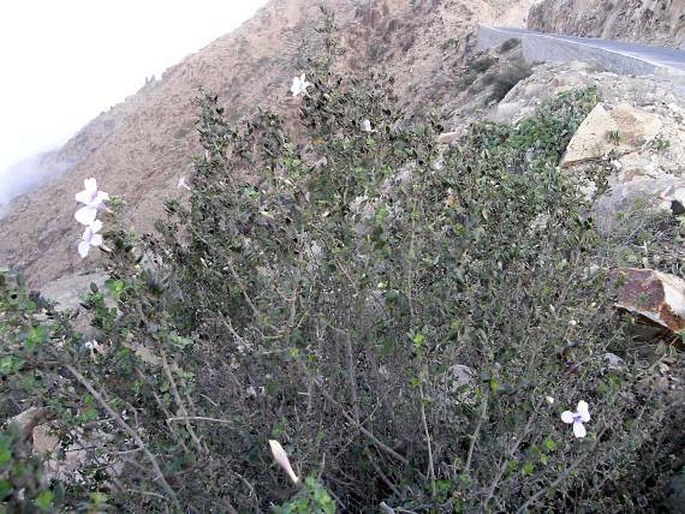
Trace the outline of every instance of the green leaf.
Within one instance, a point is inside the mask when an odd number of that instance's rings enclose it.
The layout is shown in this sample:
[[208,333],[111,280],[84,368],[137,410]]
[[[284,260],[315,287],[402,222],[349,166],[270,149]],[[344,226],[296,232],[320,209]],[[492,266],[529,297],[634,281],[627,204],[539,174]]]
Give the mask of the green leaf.
[[10,448],[8,447],[2,446],[4,447],[0,447],[0,465],[3,465],[10,461],[12,457],[12,453]]
[[46,341],[47,339],[47,331],[44,326],[41,325],[31,328],[27,334],[24,343],[25,349],[28,351],[32,351],[37,345]]
[[185,349],[193,344],[193,340],[189,338],[183,337],[176,334],[170,334],[169,338],[171,343],[175,346],[181,349]]
[[23,360],[13,355],[9,355],[4,357],[0,361],[0,375],[8,375],[13,373],[19,370],[23,364]]
[[113,279],[110,279],[105,282],[106,289],[107,288],[113,297],[118,298],[124,291],[126,286],[124,282],[125,281]]
[[4,500],[9,494],[12,490],[12,488],[11,483],[7,480],[0,480],[0,501]]
[[543,442],[543,446],[544,446],[546,450],[551,451],[555,450],[557,448],[557,444],[550,438],[546,438]]
[[685,329],[680,330],[676,331],[676,334],[681,338],[681,342],[684,343],[685,343]]
[[108,499],[108,497],[106,494],[99,492],[94,492],[90,493],[90,498],[91,502],[95,505],[104,505]]
[[52,505],[54,497],[52,491],[47,490],[41,492],[36,499],[35,502],[38,507],[45,510],[49,509]]

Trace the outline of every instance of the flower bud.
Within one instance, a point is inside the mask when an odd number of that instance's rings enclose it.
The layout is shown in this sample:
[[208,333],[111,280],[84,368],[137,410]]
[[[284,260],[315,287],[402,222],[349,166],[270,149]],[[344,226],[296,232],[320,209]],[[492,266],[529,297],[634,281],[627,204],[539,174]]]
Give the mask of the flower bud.
[[273,455],[276,461],[287,474],[291,481],[296,485],[298,484],[299,478],[294,472],[289,461],[287,454],[278,441],[274,440],[269,440],[269,444]]

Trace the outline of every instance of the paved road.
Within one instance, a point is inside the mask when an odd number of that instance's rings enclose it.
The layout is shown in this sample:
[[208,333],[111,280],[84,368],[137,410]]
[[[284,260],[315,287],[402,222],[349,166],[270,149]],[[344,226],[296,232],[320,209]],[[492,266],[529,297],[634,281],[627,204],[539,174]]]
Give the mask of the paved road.
[[672,74],[685,75],[685,51],[610,40],[541,33],[518,28],[480,26],[478,48],[482,49],[497,46],[507,39],[514,37],[521,39],[526,60],[533,62],[581,60],[596,62],[609,70],[622,73],[647,74],[657,72]]

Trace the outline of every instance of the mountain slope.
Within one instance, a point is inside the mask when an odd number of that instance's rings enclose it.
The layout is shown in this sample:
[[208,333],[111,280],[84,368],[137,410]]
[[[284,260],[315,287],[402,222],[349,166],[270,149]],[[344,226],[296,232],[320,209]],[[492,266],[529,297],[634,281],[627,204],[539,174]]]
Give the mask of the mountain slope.
[[[234,119],[248,114],[258,107],[276,107],[281,111],[296,113],[297,108],[287,91],[292,77],[300,72],[305,61],[304,49],[317,37],[314,28],[321,19],[317,0],[273,0],[237,30],[219,39],[165,72],[160,80],[149,83],[137,93],[91,122],[60,150],[47,157],[51,162],[77,162],[70,170],[49,184],[16,200],[9,215],[0,222],[0,263],[21,268],[32,286],[39,286],[68,272],[95,266],[96,260],[80,261],[76,251],[81,229],[72,218],[76,206],[73,197],[85,178],[96,177],[102,189],[112,194],[124,196],[131,225],[140,233],[150,229],[155,218],[161,216],[164,199],[181,194],[176,187],[179,177],[190,173],[193,154],[199,150],[193,123],[197,112],[194,100],[201,88],[217,94]],[[438,78],[456,82],[476,24],[500,22],[520,25],[531,1],[481,0],[375,1],[362,5],[350,0],[335,0],[327,4],[336,17],[346,50],[340,66],[359,67],[380,66],[398,76],[398,92],[416,97]],[[442,95],[450,95],[450,88],[442,88]]]

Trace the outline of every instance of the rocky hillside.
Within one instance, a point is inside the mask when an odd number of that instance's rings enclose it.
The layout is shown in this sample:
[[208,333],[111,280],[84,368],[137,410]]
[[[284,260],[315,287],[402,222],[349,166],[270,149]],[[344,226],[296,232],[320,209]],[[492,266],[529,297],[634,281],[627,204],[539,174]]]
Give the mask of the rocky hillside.
[[685,49],[685,0],[543,0],[531,9],[528,19],[528,28],[539,31],[562,33],[572,35],[625,40],[676,48]]
[[[81,271],[97,263],[93,260],[84,265],[75,250],[81,231],[73,219],[73,196],[87,177],[96,177],[103,190],[125,197],[131,225],[141,232],[150,229],[154,219],[161,214],[164,199],[178,194],[178,177],[189,174],[193,154],[199,149],[194,126],[197,110],[194,100],[200,89],[216,93],[233,117],[245,116],[258,107],[277,107],[282,111],[295,110],[288,91],[293,76],[301,71],[308,49],[316,36],[314,28],[321,19],[317,0],[273,0],[237,30],[217,40],[165,72],[161,79],[149,83],[135,95],[96,118],[61,149],[47,157],[48,161],[76,163],[70,170],[44,187],[16,200],[7,217],[0,221],[0,264],[16,266],[23,270],[32,285],[38,286],[72,271]],[[440,95],[450,96],[450,85],[458,82],[475,27],[479,23],[501,23],[521,25],[532,0],[471,0],[429,1],[379,0],[363,4],[348,0],[335,0],[327,4],[335,14],[346,51],[341,65],[352,67],[380,66],[397,75],[399,92],[410,98],[430,90],[432,84],[440,82]],[[440,102],[436,92],[433,101]]]

